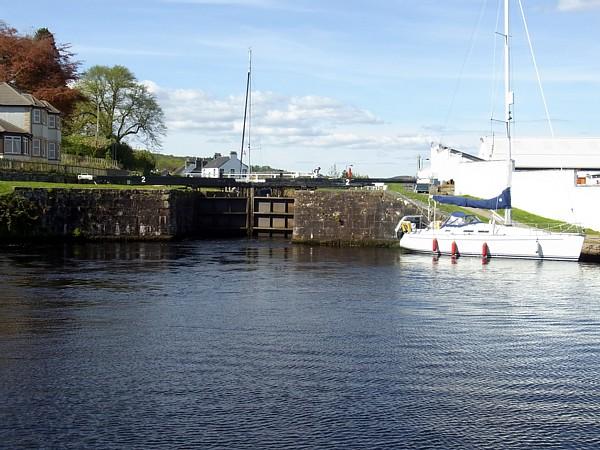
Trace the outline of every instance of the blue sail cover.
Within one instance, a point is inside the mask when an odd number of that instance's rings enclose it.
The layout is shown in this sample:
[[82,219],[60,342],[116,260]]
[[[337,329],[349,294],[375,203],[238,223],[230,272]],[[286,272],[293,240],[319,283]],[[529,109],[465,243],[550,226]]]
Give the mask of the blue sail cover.
[[506,188],[499,196],[485,200],[481,200],[458,196],[444,196],[434,195],[433,198],[436,202],[447,204],[452,204],[458,206],[475,208],[496,210],[503,209],[507,209],[511,208],[511,199],[510,188]]

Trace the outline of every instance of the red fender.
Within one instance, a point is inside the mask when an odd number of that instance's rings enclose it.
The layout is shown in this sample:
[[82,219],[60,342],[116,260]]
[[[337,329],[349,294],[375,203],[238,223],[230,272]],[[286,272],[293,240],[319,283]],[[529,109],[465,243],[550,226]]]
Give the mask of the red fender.
[[436,238],[434,238],[432,244],[432,250],[434,253],[439,254],[439,247],[438,242]]
[[487,243],[484,242],[482,246],[482,258],[487,259],[489,258],[489,248],[487,244]]
[[454,241],[452,242],[451,251],[451,256],[455,258],[459,256],[458,248],[456,242]]

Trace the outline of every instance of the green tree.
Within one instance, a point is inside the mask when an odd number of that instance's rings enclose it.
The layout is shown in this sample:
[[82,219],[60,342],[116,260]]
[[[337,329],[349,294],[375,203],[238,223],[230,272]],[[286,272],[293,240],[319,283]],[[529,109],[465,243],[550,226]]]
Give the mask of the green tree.
[[146,150],[135,150],[126,143],[122,142],[120,143],[114,143],[107,147],[105,155],[106,159],[116,159],[121,163],[124,169],[142,172],[145,175],[149,175],[156,166],[156,161],[152,153]]
[[76,87],[87,99],[78,104],[76,113],[70,127],[72,133],[94,136],[97,147],[103,146],[101,141],[119,144],[126,142],[128,138],[134,138],[152,147],[160,147],[160,139],[165,133],[164,114],[155,97],[143,84],[139,83],[133,74],[125,67],[117,65],[112,67],[102,66],[93,66],[83,74]]

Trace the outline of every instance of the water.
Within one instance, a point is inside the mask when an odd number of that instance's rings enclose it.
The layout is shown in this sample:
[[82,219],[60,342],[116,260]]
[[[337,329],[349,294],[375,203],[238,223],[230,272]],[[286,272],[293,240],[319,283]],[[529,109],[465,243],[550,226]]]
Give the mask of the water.
[[574,263],[493,260],[485,266],[477,259],[450,260],[400,254],[397,250],[310,248],[284,242],[235,240],[139,244],[97,244],[44,247],[12,247],[0,249],[0,447],[205,448],[597,448],[600,442],[600,266]]

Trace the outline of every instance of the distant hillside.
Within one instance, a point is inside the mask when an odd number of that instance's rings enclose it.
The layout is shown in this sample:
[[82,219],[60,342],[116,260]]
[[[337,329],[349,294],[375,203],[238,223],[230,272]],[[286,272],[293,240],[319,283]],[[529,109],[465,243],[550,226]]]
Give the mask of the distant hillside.
[[253,173],[272,173],[289,172],[283,169],[279,169],[273,168],[267,165],[261,166],[253,165],[251,168]]
[[186,157],[182,156],[166,155],[158,153],[153,153],[156,163],[156,169],[160,171],[167,170],[172,173],[185,165]]

